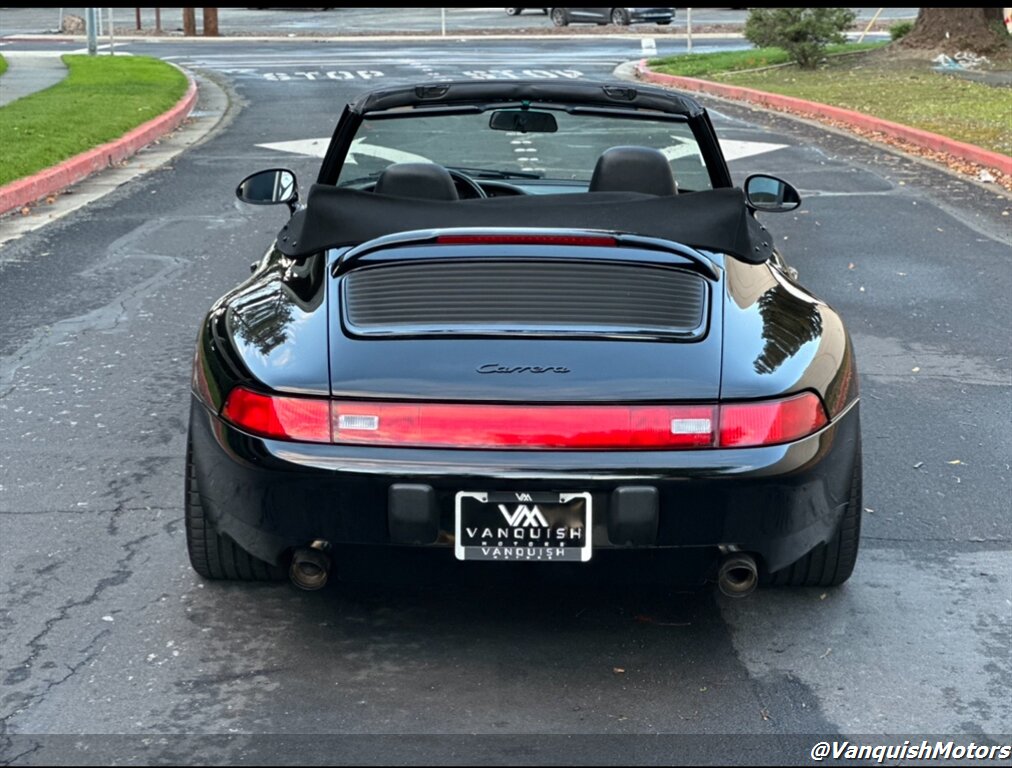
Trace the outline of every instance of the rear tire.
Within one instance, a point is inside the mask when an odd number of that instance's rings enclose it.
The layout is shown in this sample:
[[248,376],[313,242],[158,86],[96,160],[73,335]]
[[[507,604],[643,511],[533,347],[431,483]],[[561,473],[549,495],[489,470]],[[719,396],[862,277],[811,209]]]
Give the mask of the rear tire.
[[512,17],[520,14],[523,9],[517,8],[505,8],[506,15]]
[[627,11],[623,8],[614,8],[611,12],[611,20],[612,24],[620,26],[625,26],[630,24],[630,19]]
[[786,568],[769,575],[767,583],[777,586],[827,587],[841,585],[852,575],[858,554],[862,511],[862,492],[863,488],[861,458],[859,449],[853,473],[849,500],[838,530],[830,541],[817,547],[805,556]]
[[192,445],[188,443],[186,457],[185,498],[184,502],[186,539],[190,562],[195,571],[205,578],[217,580],[225,579],[243,581],[282,581],[286,579],[286,571],[251,555],[226,537],[219,535],[207,519],[201,500],[192,455]]
[[550,17],[554,25],[558,27],[563,27],[569,25],[569,20],[568,13],[562,8],[552,8],[550,11]]

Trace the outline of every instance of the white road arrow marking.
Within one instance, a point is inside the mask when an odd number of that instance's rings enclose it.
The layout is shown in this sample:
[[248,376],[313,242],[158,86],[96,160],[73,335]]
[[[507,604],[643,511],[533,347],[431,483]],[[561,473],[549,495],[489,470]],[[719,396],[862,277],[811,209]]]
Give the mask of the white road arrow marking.
[[[419,162],[426,163],[431,161],[426,157],[398,149],[368,144],[362,138],[353,140],[351,149],[345,161],[346,164],[356,164],[355,155],[362,155],[384,159],[394,163]],[[323,158],[330,141],[328,137],[281,142],[260,144],[256,146],[271,150],[319,158]]]
[[720,142],[725,158],[728,162],[774,151],[784,148],[788,145],[763,142],[745,141],[739,140],[721,139]]
[[[787,145],[763,142],[724,139],[719,141],[725,157],[728,162],[774,151],[786,147]],[[677,143],[662,149],[662,153],[669,161],[691,156],[700,157],[697,145],[691,141],[672,136]]]

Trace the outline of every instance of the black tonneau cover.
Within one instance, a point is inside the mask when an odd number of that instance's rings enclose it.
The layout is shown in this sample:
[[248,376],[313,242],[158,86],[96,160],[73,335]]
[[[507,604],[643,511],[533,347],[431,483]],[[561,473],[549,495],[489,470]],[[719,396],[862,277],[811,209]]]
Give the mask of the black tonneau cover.
[[311,186],[306,207],[296,212],[278,235],[277,246],[283,254],[293,257],[306,256],[326,248],[356,245],[375,238],[404,231],[461,227],[520,227],[606,230],[664,239],[699,248],[726,253],[750,263],[763,263],[773,254],[769,235],[747,210],[743,192],[737,188],[708,190],[666,197],[620,192],[600,192],[548,195],[529,195],[458,201],[438,201],[402,198],[318,184]]

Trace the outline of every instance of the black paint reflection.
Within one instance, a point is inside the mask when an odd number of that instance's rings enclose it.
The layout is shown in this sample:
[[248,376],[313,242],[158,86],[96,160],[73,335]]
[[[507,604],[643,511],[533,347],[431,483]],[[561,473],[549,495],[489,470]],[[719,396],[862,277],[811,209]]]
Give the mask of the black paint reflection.
[[763,293],[757,303],[764,322],[763,337],[765,341],[763,351],[754,362],[756,373],[771,374],[788,359],[796,354],[805,343],[822,336],[822,317],[817,304],[799,298],[778,284]]
[[287,338],[287,327],[292,319],[292,305],[281,290],[273,287],[258,294],[249,295],[237,315],[237,332],[244,341],[254,346],[266,357],[271,351],[285,342]]

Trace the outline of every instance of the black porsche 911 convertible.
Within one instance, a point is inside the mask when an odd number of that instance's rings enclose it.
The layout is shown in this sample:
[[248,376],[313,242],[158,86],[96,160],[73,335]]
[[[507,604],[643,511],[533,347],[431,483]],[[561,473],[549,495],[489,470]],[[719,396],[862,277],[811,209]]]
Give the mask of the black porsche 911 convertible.
[[186,531],[191,564],[204,577],[255,580],[285,578],[308,590],[325,584],[336,545],[427,547],[466,562],[584,563],[607,549],[676,549],[732,597],[750,593],[758,583],[825,586],[845,582],[856,564],[861,514],[861,459],[857,378],[851,341],[838,314],[799,285],[754,214],[795,209],[801,201],[794,187],[772,176],[754,175],[735,188],[707,112],[691,98],[670,91],[624,84],[484,82],[439,84],[376,90],[344,109],[315,182],[302,200],[293,172],[274,168],[245,178],[236,193],[246,203],[288,205],[293,213],[249,279],[215,303],[201,327],[194,360],[186,477]]

